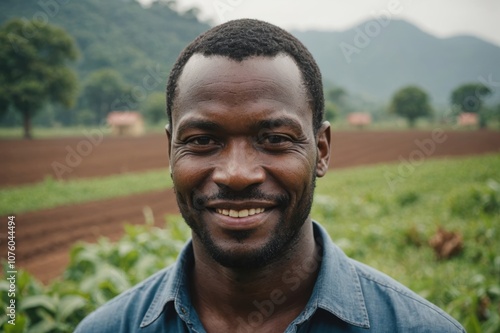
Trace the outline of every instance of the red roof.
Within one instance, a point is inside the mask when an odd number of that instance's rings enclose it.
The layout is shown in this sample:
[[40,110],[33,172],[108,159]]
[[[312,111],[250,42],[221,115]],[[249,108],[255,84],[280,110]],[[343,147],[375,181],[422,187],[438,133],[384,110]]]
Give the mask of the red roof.
[[478,123],[478,115],[475,113],[471,113],[465,112],[460,114],[458,119],[458,123],[463,126],[473,125],[477,125]]
[[369,113],[359,112],[353,112],[348,115],[348,123],[351,125],[360,126],[365,125],[369,125],[371,122],[371,116]]
[[128,125],[132,125],[142,121],[142,116],[139,112],[131,111],[113,111],[108,114],[107,119],[107,123],[111,125],[122,126]]

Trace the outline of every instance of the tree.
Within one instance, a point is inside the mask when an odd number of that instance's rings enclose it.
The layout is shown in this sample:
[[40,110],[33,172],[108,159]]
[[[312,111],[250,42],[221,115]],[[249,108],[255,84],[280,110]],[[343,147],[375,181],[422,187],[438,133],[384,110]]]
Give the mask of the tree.
[[339,103],[347,94],[345,90],[343,88],[339,87],[335,87],[328,89],[325,94],[326,99],[335,103]]
[[152,92],[147,98],[141,109],[147,120],[151,124],[157,124],[162,120],[166,121],[166,108],[165,93],[157,92]]
[[0,28],[0,81],[0,113],[4,113],[11,108],[22,114],[25,138],[32,138],[31,131],[31,121],[34,114],[49,102],[60,104],[66,107],[70,107],[74,104],[78,90],[76,74],[67,66],[68,62],[77,59],[78,52],[74,40],[62,29],[35,20],[31,21],[19,19],[13,19]]
[[[129,90],[119,72],[113,69],[108,68],[104,68],[91,73],[87,79],[83,91],[82,98],[88,108],[95,112],[97,122],[101,122],[109,112],[121,105],[119,101]],[[131,96],[127,96],[129,99]]]
[[346,101],[347,92],[343,88],[334,86],[336,87],[331,87],[325,90],[324,94],[325,98],[325,118],[330,121],[333,122],[339,115],[346,114],[348,107]]
[[499,124],[500,126],[500,104],[489,106],[484,106],[480,112],[481,116],[480,120],[484,120],[484,124],[489,123],[493,123],[497,125],[497,128]]
[[394,94],[389,111],[407,119],[410,127],[414,127],[415,122],[417,118],[431,115],[432,111],[427,93],[417,86],[408,86],[401,89]]
[[492,93],[490,89],[486,86],[480,83],[469,83],[460,86],[453,90],[452,94],[450,99],[452,106],[459,108],[460,111],[465,112],[479,113],[481,109],[483,104],[483,99],[488,96]]
[[337,117],[339,112],[336,104],[332,102],[327,100],[325,103],[325,117],[327,121],[333,122]]
[[480,127],[482,128],[486,126],[486,117],[483,111],[483,101],[485,97],[489,96],[492,92],[488,87],[480,83],[468,83],[460,86],[453,90],[450,99],[452,106],[459,110],[457,112],[463,112],[478,113],[480,117]]

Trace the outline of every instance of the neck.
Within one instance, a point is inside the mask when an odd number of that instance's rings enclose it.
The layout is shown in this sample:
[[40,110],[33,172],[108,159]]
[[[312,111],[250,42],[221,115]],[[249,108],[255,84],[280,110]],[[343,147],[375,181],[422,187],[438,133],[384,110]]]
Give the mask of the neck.
[[320,257],[314,239],[312,223],[309,219],[302,227],[296,244],[288,249],[273,262],[255,270],[245,269],[233,269],[222,266],[216,262],[209,256],[201,245],[193,239],[195,262],[191,284],[193,303],[203,323],[207,329],[215,322],[219,324],[211,326],[220,329],[224,328],[236,332],[235,327],[250,326],[252,321],[270,322],[274,321],[286,323],[283,329],[302,311],[310,297],[316,280]]

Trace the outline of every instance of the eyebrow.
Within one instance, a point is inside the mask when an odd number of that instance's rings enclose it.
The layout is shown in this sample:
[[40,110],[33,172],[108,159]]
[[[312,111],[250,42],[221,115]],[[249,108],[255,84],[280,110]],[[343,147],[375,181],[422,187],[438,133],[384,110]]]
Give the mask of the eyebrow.
[[209,120],[195,119],[194,120],[190,120],[181,124],[178,129],[178,133],[182,133],[186,130],[191,129],[198,129],[208,131],[216,131],[222,129],[222,126],[215,122]]
[[[263,128],[270,129],[282,127],[287,127],[291,128],[294,132],[302,133],[303,129],[301,125],[297,120],[289,118],[275,118],[269,119],[261,120],[251,125],[252,130],[259,130]],[[181,134],[185,131],[191,129],[197,129],[212,132],[223,130],[223,126],[216,122],[208,120],[202,119],[194,119],[185,122],[179,125],[177,132]]]
[[289,127],[293,130],[298,132],[301,133],[303,132],[303,128],[299,122],[297,120],[289,118],[273,118],[275,119],[270,119],[262,120],[256,123],[256,127],[260,128],[258,129],[264,128],[271,129],[279,127]]

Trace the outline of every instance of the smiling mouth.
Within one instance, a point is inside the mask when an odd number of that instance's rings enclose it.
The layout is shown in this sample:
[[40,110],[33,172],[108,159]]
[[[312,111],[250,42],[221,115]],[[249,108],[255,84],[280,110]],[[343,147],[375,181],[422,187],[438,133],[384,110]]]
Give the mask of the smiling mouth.
[[255,215],[263,213],[265,210],[265,208],[255,208],[239,210],[229,209],[218,209],[218,207],[215,211],[219,214],[226,216],[238,218],[246,217]]

